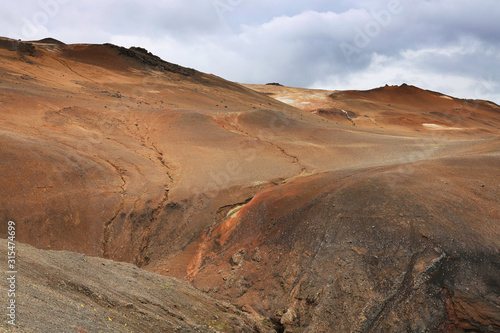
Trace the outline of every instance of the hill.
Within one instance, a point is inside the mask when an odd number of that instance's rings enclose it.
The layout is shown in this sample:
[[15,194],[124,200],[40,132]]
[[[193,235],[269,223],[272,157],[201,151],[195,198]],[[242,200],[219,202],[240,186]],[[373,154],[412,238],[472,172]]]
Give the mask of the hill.
[[[217,302],[228,301],[252,317],[231,310],[242,327],[254,319],[280,332],[355,332],[404,331],[500,331],[498,277],[500,273],[499,147],[499,107],[491,102],[462,100],[410,86],[384,87],[368,91],[320,91],[269,85],[243,85],[167,62],[139,47],[125,48],[112,45],[63,44],[48,40],[32,43],[0,39],[0,157],[0,219],[16,221],[17,241],[33,245],[30,256],[59,256],[68,263],[63,280],[77,280],[85,286],[86,277],[78,280],[80,272],[68,262],[79,255],[37,251],[62,250],[129,263],[150,272],[184,280],[205,293],[199,315],[215,311]],[[118,269],[107,271],[108,262],[92,259],[95,275],[120,280]],[[39,260],[40,275],[29,278],[45,280],[50,291],[71,297],[44,272],[44,260]],[[173,309],[168,305],[149,309],[146,318],[134,317],[135,325]],[[174,282],[187,298],[199,295],[185,283]],[[109,282],[98,293],[121,293],[117,285]],[[38,316],[57,316],[58,308],[39,310]],[[138,276],[134,282],[138,291],[150,282]],[[98,300],[85,298],[84,307],[101,306]],[[124,280],[135,269],[124,264]],[[8,230],[3,222],[0,234],[5,239]],[[236,325],[215,330],[238,331]],[[83,321],[78,327],[92,331]],[[28,295],[36,295],[36,289],[27,289]],[[156,281],[166,281],[142,271]]]

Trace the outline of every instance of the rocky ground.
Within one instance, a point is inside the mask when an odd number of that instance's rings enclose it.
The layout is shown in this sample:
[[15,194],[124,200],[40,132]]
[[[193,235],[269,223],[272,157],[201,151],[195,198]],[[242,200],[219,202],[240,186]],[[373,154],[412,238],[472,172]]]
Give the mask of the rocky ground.
[[[171,332],[178,331],[377,332],[500,332],[500,236],[500,154],[500,107],[488,101],[463,100],[405,85],[383,87],[367,91],[321,91],[270,85],[242,85],[163,61],[140,47],[127,49],[111,45],[67,45],[51,39],[28,43],[0,38],[0,200],[1,238],[7,237],[7,220],[15,221],[19,252],[19,326],[15,332]],[[0,301],[4,302],[6,291],[2,285]]]
[[[38,250],[28,245],[17,243],[18,261],[16,296],[16,326],[8,325],[3,319],[1,324],[2,332],[79,332],[221,332],[233,331],[242,332],[270,332],[269,324],[259,318],[254,318],[244,313],[229,303],[216,300],[196,289],[184,281],[144,271],[134,265],[63,251]],[[7,248],[7,241],[1,240],[0,245],[3,249]]]

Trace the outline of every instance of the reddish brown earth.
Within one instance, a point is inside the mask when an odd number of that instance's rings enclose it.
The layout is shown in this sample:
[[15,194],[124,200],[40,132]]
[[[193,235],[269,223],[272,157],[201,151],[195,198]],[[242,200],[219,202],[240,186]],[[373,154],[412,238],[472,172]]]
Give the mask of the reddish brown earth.
[[272,97],[340,124],[345,124],[363,128],[386,129],[409,132],[425,132],[430,133],[447,131],[449,135],[453,133],[458,135],[499,134],[500,122],[498,115],[498,105],[488,101],[455,99],[449,96],[404,84],[400,86],[387,86],[366,91],[338,91],[316,90],[270,85],[246,85],[246,86]]
[[[123,49],[112,45],[67,45],[51,40],[29,43],[0,39],[0,200],[1,236],[6,238],[6,221],[17,221],[17,240],[42,249],[65,250],[139,265],[136,290],[149,283],[145,277],[163,278],[142,270],[181,279],[175,298],[189,304],[194,293],[188,283],[206,293],[199,315],[214,312],[214,302],[228,301],[240,309],[231,309],[235,324],[208,328],[193,320],[185,328],[197,331],[237,331],[274,329],[279,332],[437,332],[500,332],[500,175],[500,107],[491,102],[458,99],[410,86],[385,87],[367,91],[323,91],[264,85],[241,85],[165,62],[140,48]],[[71,298],[75,290],[65,290],[57,281],[74,280],[92,290],[105,282],[87,282],[68,262],[64,278],[52,275],[42,260],[38,276],[26,274],[30,279],[42,279],[50,292]],[[57,311],[29,307],[37,316],[24,316],[18,331],[53,332],[39,328],[27,317],[55,316]],[[95,304],[126,315],[116,284],[110,283],[98,290],[118,295],[113,304]],[[159,303],[164,307],[148,307],[147,316],[155,316],[174,305],[170,301],[154,299],[142,304]],[[28,248],[26,259],[57,254]],[[130,323],[138,333],[147,318],[133,315]],[[62,251],[57,260],[72,262],[75,255]],[[29,289],[26,300],[48,297]],[[87,268],[100,277],[110,273],[94,266]],[[99,302],[83,292],[86,307]],[[169,332],[160,325],[147,331]],[[80,327],[91,332],[101,326]],[[115,280],[121,275],[113,270]]]

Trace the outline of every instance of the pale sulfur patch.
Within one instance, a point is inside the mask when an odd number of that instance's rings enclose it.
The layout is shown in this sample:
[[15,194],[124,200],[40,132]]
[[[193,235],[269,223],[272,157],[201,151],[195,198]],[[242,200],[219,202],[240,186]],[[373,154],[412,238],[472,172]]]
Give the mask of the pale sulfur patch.
[[423,126],[429,129],[436,130],[462,130],[465,128],[451,127],[450,127],[442,125],[435,124],[429,123],[424,123]]
[[448,96],[442,95],[441,94],[440,98],[449,99],[449,100],[453,100],[454,99]]

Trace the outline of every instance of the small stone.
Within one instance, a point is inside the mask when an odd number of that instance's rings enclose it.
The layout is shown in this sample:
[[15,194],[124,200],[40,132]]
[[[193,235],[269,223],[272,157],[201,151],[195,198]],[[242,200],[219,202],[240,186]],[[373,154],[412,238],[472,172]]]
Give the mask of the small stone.
[[263,259],[262,258],[259,248],[256,248],[253,254],[251,259],[254,261],[259,262]]
[[364,255],[369,251],[365,248],[352,247],[352,250],[355,252],[359,255]]
[[244,260],[244,258],[247,252],[244,250],[242,249],[232,255],[230,260],[230,264],[234,266],[241,266]]
[[285,314],[281,317],[280,323],[283,325],[289,325],[293,324],[294,320],[296,319],[297,315],[294,309],[290,308],[289,308]]

